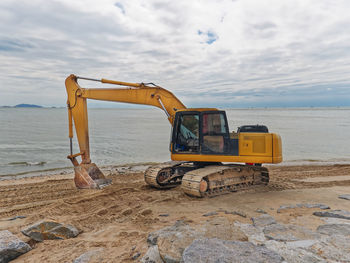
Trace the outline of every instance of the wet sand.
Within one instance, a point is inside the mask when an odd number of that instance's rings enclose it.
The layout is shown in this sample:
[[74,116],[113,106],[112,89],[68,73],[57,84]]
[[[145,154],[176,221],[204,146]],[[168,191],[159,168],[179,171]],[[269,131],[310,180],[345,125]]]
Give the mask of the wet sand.
[[[260,215],[256,210],[261,209],[273,216],[280,222],[298,224],[314,230],[319,225],[325,223],[321,218],[313,216],[312,213],[320,210],[316,208],[299,208],[287,209],[277,214],[277,209],[282,205],[294,205],[300,203],[319,203],[327,205],[334,209],[341,209],[350,211],[350,201],[337,198],[342,194],[350,194],[350,165],[343,165],[309,166],[270,166],[270,184],[266,186],[260,186],[253,189],[228,194],[211,198],[192,198],[182,193],[180,187],[168,190],[159,190],[148,187],[143,180],[143,173],[126,169],[122,172],[118,172],[115,168],[111,167],[104,171],[107,176],[113,180],[113,184],[101,190],[79,190],[75,188],[73,181],[73,174],[59,175],[0,181],[0,230],[8,230],[26,242],[30,240],[19,231],[25,227],[43,219],[49,219],[76,226],[82,233],[77,237],[67,240],[50,240],[34,244],[34,249],[18,258],[12,262],[71,262],[82,254],[88,251],[103,248],[102,258],[95,262],[135,262],[131,257],[137,251],[141,252],[140,259],[147,250],[146,240],[148,233],[166,226],[171,225],[177,220],[181,219],[194,226],[209,219],[204,214],[210,212],[217,211],[217,216],[226,217],[232,222],[237,221],[251,223],[251,217]],[[242,211],[246,217],[235,214],[224,214],[224,210],[231,211]],[[25,216],[21,219],[8,220],[16,216]]]

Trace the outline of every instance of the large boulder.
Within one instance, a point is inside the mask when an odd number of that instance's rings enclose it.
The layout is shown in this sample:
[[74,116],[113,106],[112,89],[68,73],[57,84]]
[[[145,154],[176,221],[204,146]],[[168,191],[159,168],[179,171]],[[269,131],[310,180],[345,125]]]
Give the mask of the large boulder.
[[197,262],[195,263],[220,262],[233,262],[231,263],[240,262],[251,263],[268,262],[272,263],[276,262],[283,262],[284,259],[277,253],[268,249],[264,246],[257,246],[249,242],[232,241],[222,240],[215,238],[210,239],[204,238],[202,239],[197,239],[189,246],[185,249],[183,254],[182,259],[184,263],[190,263]]
[[67,239],[76,237],[79,233],[78,229],[71,225],[66,225],[62,224],[52,221],[41,221],[36,223],[21,231],[23,234],[31,238],[36,241],[40,242],[44,240],[61,239]]
[[31,248],[28,244],[24,242],[7,230],[2,230],[4,231],[0,231],[0,263],[6,263],[31,250]]
[[167,263],[173,263],[180,262],[184,249],[193,242],[194,239],[202,237],[201,233],[196,231],[183,221],[177,221],[173,226],[167,227],[157,231],[150,233],[147,240],[150,245],[158,245],[159,253],[163,261]]

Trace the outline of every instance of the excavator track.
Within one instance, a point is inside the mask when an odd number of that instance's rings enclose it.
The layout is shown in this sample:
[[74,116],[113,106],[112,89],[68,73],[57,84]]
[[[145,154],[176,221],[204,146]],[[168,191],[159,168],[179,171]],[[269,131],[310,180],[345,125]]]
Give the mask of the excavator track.
[[208,166],[187,172],[183,177],[181,187],[185,193],[191,196],[200,197],[221,195],[230,192],[234,192],[239,190],[248,189],[255,185],[267,185],[269,181],[269,176],[267,168],[256,166],[232,165],[222,165],[214,166]]
[[159,189],[164,189],[176,187],[177,185],[181,184],[181,180],[182,174],[181,176],[176,173],[174,173],[174,168],[181,165],[183,163],[181,162],[170,162],[162,164],[161,164],[154,166],[149,167],[145,172],[144,176],[145,182],[149,185]]

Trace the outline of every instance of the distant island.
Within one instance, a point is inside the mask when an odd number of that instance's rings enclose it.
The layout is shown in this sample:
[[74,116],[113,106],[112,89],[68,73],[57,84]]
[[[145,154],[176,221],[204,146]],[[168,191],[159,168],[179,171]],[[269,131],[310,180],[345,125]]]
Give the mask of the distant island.
[[0,106],[0,108],[43,108],[42,106],[33,104],[17,104],[19,105],[11,106]]
[[33,104],[19,104],[14,106],[16,108],[43,108],[42,106]]

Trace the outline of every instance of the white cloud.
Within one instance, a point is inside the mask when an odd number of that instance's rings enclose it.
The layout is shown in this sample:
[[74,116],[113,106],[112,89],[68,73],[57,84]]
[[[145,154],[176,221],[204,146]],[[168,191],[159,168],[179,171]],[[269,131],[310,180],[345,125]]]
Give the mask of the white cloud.
[[28,1],[4,1],[0,3],[0,99],[0,105],[23,103],[38,103],[46,105],[65,105],[66,97],[63,84],[65,77],[72,73],[97,78],[101,77],[134,82],[154,82],[172,91],[189,106],[207,105],[227,107],[234,106],[266,106],[286,103],[289,107],[292,101],[316,104],[327,105],[327,97],[331,101],[349,105],[350,97],[348,73],[350,69],[350,18],[348,14],[350,1],[285,0],[189,1],[161,1],[121,0],[117,1],[69,0],[46,1],[42,0]]

